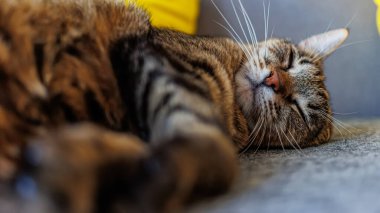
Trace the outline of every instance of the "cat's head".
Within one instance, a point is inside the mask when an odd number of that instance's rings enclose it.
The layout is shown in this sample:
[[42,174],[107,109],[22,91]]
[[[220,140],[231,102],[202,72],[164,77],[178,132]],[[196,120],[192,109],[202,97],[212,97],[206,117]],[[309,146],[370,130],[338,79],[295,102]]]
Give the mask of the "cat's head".
[[320,144],[329,140],[332,132],[331,108],[329,102],[329,94],[324,83],[325,78],[323,68],[323,60],[334,51],[345,41],[349,34],[347,29],[339,29],[310,37],[302,41],[298,44],[294,44],[289,41],[281,39],[271,39],[255,45],[249,45],[243,46],[247,60],[235,77],[237,99],[249,124],[251,134],[250,139],[251,145],[255,147],[261,146],[266,148],[267,146],[279,148],[296,148]]

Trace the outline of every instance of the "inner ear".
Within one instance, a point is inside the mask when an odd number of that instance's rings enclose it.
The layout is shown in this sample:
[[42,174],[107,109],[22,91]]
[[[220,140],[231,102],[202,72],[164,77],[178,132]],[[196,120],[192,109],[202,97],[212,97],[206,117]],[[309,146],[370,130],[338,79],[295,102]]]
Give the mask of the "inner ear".
[[329,55],[335,51],[340,46],[341,46],[348,37],[349,33],[348,29],[344,28],[340,29],[334,30],[328,32],[316,35],[313,36],[302,41],[298,44],[299,48],[316,53],[321,56],[325,57]]

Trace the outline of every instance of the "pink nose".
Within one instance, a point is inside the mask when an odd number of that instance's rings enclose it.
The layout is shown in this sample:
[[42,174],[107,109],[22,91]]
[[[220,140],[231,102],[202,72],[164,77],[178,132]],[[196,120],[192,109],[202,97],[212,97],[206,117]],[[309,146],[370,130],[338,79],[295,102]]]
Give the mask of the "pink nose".
[[264,84],[270,87],[272,87],[275,92],[279,92],[281,86],[280,82],[281,83],[277,72],[276,71],[272,71],[270,75],[265,79]]

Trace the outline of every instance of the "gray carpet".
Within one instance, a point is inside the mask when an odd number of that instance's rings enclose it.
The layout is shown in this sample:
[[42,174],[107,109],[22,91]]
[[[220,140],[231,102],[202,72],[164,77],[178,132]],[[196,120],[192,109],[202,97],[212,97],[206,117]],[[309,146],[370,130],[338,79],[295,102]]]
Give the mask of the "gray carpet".
[[[341,135],[338,130],[333,140],[328,144],[299,151],[293,150],[279,150],[252,152],[241,157],[242,174],[232,190],[227,194],[218,198],[206,201],[191,208],[188,213],[233,213],[237,212],[246,213],[256,212],[261,213],[295,213],[344,212],[348,213],[363,212],[371,213],[380,211],[380,119],[370,121],[353,121],[346,123],[351,126],[346,130],[340,126]],[[4,191],[0,188],[0,212],[52,212],[48,204],[41,199],[31,200],[26,203],[8,196],[4,197]]]
[[340,132],[336,130],[336,134],[333,140],[328,144],[299,151],[291,150],[263,151],[247,154],[241,157],[242,176],[233,190],[228,194],[215,200],[201,204],[191,209],[192,213],[198,212],[233,213],[237,212],[246,213],[256,212],[261,213],[274,213],[283,212],[295,213],[344,212],[348,213],[365,212],[380,212],[380,119],[370,121],[363,121],[349,122],[350,127],[344,128],[338,125]]

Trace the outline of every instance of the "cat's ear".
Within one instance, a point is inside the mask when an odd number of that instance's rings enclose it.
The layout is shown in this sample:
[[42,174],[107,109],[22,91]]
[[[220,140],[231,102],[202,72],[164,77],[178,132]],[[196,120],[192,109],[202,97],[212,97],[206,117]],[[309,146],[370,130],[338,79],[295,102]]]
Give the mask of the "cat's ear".
[[348,29],[344,28],[340,29],[339,29],[326,32],[321,34],[315,35],[302,41],[298,44],[299,48],[316,53],[321,56],[325,57],[329,55],[335,51],[339,46],[341,46],[348,37],[349,33]]

